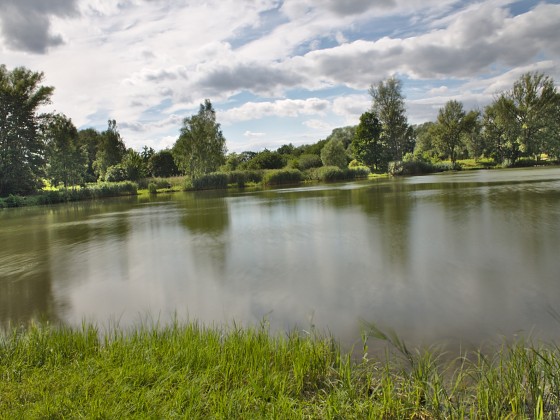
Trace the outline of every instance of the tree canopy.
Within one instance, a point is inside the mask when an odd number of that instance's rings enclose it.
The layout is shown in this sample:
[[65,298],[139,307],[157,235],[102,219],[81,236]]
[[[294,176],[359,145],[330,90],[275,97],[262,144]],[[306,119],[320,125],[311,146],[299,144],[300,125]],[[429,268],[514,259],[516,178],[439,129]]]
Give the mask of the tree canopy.
[[38,132],[41,117],[38,113],[38,108],[43,105],[49,103],[54,88],[40,85],[44,76],[41,72],[36,72],[20,67],[10,71],[4,65],[0,65],[0,196],[11,194],[26,194],[35,191],[41,182],[40,178],[43,174],[45,149],[43,140]]
[[183,120],[183,125],[180,131],[180,136],[173,147],[172,151],[176,164],[182,171],[193,179],[216,170],[225,162],[226,147],[225,143],[225,139],[220,128],[220,124],[216,122],[216,114],[210,101],[207,98],[203,104],[201,104],[198,114],[188,117]]

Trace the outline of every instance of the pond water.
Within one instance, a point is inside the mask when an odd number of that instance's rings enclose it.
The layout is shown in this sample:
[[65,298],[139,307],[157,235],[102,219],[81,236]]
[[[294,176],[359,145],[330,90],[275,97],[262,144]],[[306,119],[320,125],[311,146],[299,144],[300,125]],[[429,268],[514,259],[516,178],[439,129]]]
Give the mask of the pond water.
[[372,322],[382,329],[393,330],[408,342],[423,345],[446,342],[475,345],[502,335],[510,338],[519,332],[554,340],[560,336],[560,168],[468,172],[257,191],[182,193],[0,211],[0,325],[23,323],[33,318],[78,325],[84,320],[103,325],[129,325],[145,320],[165,322],[172,318],[196,320],[206,324],[258,324],[266,319],[273,329],[312,329],[328,332],[346,343],[358,342],[365,322]]

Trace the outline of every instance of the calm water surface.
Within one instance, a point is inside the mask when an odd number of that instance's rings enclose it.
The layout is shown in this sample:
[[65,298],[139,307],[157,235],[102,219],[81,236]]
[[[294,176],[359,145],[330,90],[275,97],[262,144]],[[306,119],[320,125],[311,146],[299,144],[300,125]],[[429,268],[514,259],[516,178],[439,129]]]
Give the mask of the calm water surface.
[[364,320],[398,332],[405,340],[419,344],[449,341],[473,346],[501,335],[532,334],[560,340],[560,168],[484,171],[240,193],[228,192],[183,193],[149,198],[129,198],[55,206],[0,211],[0,324],[20,323],[36,317],[75,325],[87,320],[103,325],[129,325],[145,318],[167,320],[174,316],[213,324],[231,323],[256,324],[266,318],[274,329],[309,329],[313,325],[349,343],[359,339]]

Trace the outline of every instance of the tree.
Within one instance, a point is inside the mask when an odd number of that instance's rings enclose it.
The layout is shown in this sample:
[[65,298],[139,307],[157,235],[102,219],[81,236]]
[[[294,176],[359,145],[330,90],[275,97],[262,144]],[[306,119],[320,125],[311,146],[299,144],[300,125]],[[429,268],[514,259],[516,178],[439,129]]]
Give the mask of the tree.
[[349,148],[354,138],[356,130],[356,126],[347,126],[345,127],[335,128],[327,138],[326,140],[329,141],[335,139],[341,141],[343,146],[345,150]]
[[109,120],[107,130],[101,134],[101,141],[96,155],[96,159],[93,165],[95,171],[99,178],[104,179],[108,168],[115,165],[120,164],[126,152],[126,147],[118,131],[116,121],[114,120]]
[[47,117],[44,125],[43,134],[45,140],[47,164],[46,168],[47,176],[54,185],[63,184],[65,188],[77,185],[82,184],[87,170],[87,149],[79,143],[79,139],[78,132],[71,120],[62,114],[52,114]]
[[172,152],[168,149],[165,149],[155,153],[150,157],[148,166],[150,172],[152,176],[157,177],[168,177],[175,176],[179,174],[179,170],[177,167],[173,158]]
[[96,182],[98,177],[95,171],[94,166],[99,148],[102,141],[102,135],[96,130],[92,128],[89,128],[78,131],[78,139],[80,146],[87,151],[87,168],[85,174],[84,182]]
[[377,116],[382,127],[381,140],[385,146],[387,155],[389,161],[395,161],[402,160],[403,155],[414,150],[413,132],[407,121],[405,104],[402,92],[402,83],[397,77],[392,77],[384,82],[382,81],[375,86],[371,86],[369,92],[373,101],[372,110]]
[[386,169],[388,162],[380,137],[382,128],[377,116],[374,112],[365,112],[360,117],[360,122],[356,129],[355,136],[351,145],[355,159],[369,167],[374,168],[378,170],[382,169]]
[[490,105],[485,108],[482,122],[487,154],[500,164],[508,160],[512,165],[519,158],[521,154],[517,140],[520,135],[520,127],[514,123],[516,113],[514,104],[512,100],[502,94]]
[[335,138],[327,142],[321,151],[321,160],[324,166],[336,166],[342,169],[347,168],[348,160],[346,156],[346,152],[342,141]]
[[130,148],[129,148],[125,154],[122,160],[122,165],[126,173],[126,180],[136,181],[146,176],[147,174],[147,166],[141,155],[141,154]]
[[244,164],[241,164],[243,168],[254,170],[267,169],[279,169],[283,168],[286,164],[286,160],[285,156],[275,151],[271,151],[267,149],[264,150],[256,154],[248,161]]
[[548,128],[554,125],[556,118],[555,110],[560,99],[555,87],[553,79],[538,72],[522,74],[519,80],[515,82],[513,88],[507,95],[512,102],[515,109],[515,114],[512,122],[519,127],[520,135],[517,140],[522,153],[528,156],[533,156],[538,160],[541,154],[547,150],[549,141]]
[[471,125],[475,119],[472,115],[466,113],[463,109],[462,103],[454,100],[450,100],[439,111],[436,124],[430,130],[434,138],[434,143],[438,151],[449,158],[454,165],[460,152],[465,146],[463,141],[464,139],[463,135],[472,129]]
[[219,125],[216,121],[216,114],[212,106],[211,102],[207,99],[200,107],[198,114],[184,119],[179,138],[174,145],[172,151],[175,161],[180,170],[181,170],[193,179],[214,171],[225,162],[226,147],[225,140]]
[[43,174],[44,156],[44,144],[38,130],[41,116],[36,113],[39,107],[49,103],[54,88],[41,85],[44,75],[21,67],[8,71],[5,65],[0,65],[0,196],[5,196],[11,194],[27,194],[36,190],[41,184],[40,178]]

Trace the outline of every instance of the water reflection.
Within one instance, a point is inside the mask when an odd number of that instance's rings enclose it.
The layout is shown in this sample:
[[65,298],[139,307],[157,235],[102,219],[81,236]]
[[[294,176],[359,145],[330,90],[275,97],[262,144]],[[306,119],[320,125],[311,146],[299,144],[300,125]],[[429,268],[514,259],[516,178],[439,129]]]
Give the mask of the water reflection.
[[309,328],[311,323],[349,343],[359,339],[360,320],[372,321],[381,327],[394,329],[408,341],[418,344],[444,340],[476,345],[482,340],[534,329],[547,337],[557,337],[558,325],[550,313],[560,299],[558,250],[560,245],[560,169],[476,172],[249,192],[179,194],[0,212],[0,239],[3,246],[0,250],[0,321],[22,322],[40,314],[54,320],[79,324],[84,318],[103,323],[113,320],[125,325],[148,315],[163,320],[169,317],[193,318],[209,324],[226,322],[257,323],[266,317],[274,328]]

